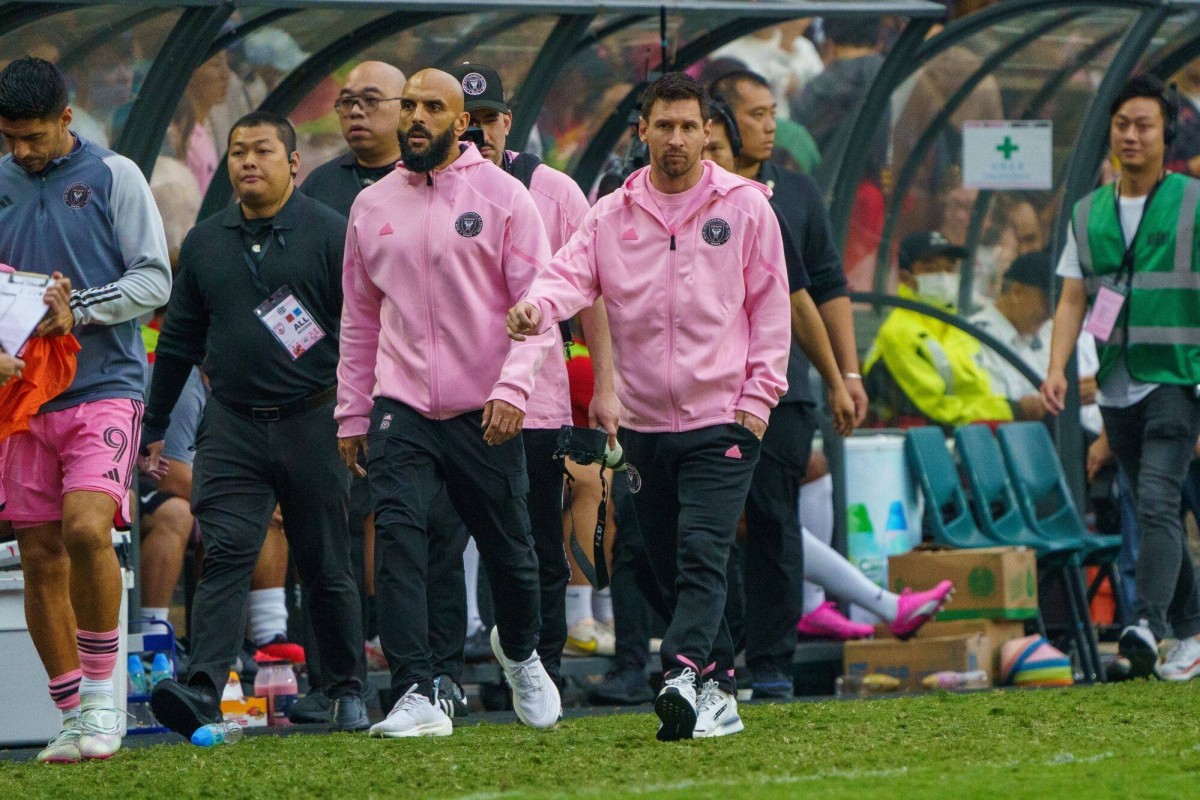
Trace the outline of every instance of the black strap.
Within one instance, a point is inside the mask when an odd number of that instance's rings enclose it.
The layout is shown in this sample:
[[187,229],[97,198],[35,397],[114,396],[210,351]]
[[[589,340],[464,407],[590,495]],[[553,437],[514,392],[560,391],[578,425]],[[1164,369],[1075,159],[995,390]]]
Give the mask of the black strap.
[[[1131,285],[1134,268],[1134,249],[1151,206],[1153,200],[1168,173],[1164,172],[1151,189],[1146,198],[1142,213],[1133,237],[1126,244],[1121,263],[1114,280],[1119,284],[1123,275],[1125,275],[1127,287]],[[1119,179],[1114,188],[1114,198],[1115,212],[1118,222],[1118,227],[1124,237],[1124,230],[1121,223],[1120,200],[1120,184]]]
[[597,520],[593,536],[593,552],[591,560],[579,544],[575,532],[575,522],[573,512],[573,494],[572,487],[575,479],[567,468],[565,459],[563,459],[563,471],[566,477],[567,504],[571,514],[571,525],[570,548],[577,564],[595,590],[603,590],[610,585],[610,577],[604,547],[604,535],[607,519],[608,484],[604,476],[604,464],[599,465],[602,494],[597,511]]
[[[506,151],[503,160],[504,170],[522,182],[526,189],[530,189],[533,176],[536,170],[543,162],[536,156],[523,152],[511,158]],[[564,320],[558,323],[564,346],[564,356],[568,361],[571,356],[571,347],[574,342],[573,333],[568,321]]]

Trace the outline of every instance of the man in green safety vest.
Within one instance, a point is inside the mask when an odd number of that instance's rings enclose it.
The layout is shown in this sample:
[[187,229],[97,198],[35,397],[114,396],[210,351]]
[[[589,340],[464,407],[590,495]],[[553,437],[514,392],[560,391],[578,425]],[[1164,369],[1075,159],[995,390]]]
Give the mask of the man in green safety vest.
[[[1120,639],[1120,653],[1131,662],[1133,676],[1159,675],[1170,680],[1188,680],[1200,673],[1200,596],[1179,511],[1182,485],[1200,433],[1200,269],[1196,238],[1200,181],[1164,171],[1164,154],[1174,135],[1176,106],[1158,79],[1143,75],[1130,80],[1111,106],[1110,140],[1120,167],[1118,179],[1084,197],[1074,208],[1068,241],[1056,271],[1064,282],[1054,321],[1049,369],[1040,393],[1050,413],[1062,412],[1068,383],[1063,372],[1082,327],[1095,335],[1100,359],[1098,400],[1112,450],[1129,476],[1133,489],[1140,532],[1134,616],[1140,622],[1125,629]],[[1157,643],[1170,632],[1179,642],[1160,660]]]

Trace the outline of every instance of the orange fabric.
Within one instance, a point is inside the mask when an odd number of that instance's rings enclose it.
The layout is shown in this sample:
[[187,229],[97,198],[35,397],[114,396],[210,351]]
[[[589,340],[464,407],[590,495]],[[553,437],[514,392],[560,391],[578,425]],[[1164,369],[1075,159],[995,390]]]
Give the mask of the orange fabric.
[[32,337],[20,354],[26,365],[21,376],[10,381],[0,389],[0,440],[29,429],[29,420],[46,403],[65,391],[72,384],[76,371],[76,353],[82,348],[72,334],[52,338]]
[[[1105,625],[1110,625],[1114,623],[1116,611],[1116,606],[1111,584],[1106,578],[1101,584],[1090,605],[1090,609],[1093,620],[1098,624]],[[1086,578],[1089,587],[1099,572],[1099,567],[1088,567],[1086,573]]]

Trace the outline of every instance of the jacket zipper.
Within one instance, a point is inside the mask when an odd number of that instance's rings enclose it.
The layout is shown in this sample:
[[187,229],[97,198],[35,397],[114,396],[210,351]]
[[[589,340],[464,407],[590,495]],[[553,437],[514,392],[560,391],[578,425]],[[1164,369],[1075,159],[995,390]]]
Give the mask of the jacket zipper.
[[430,382],[430,413],[436,420],[440,407],[437,366],[438,362],[437,340],[433,309],[433,299],[430,257],[429,234],[430,227],[429,223],[431,210],[434,199],[432,173],[426,173],[426,206],[422,228],[423,258],[423,279],[425,284],[427,327],[430,345],[430,362],[429,366]]
[[676,265],[676,254],[677,250],[675,232],[671,230],[668,284],[666,345],[667,373],[666,386],[673,430],[678,429],[678,406],[676,400],[673,381],[675,324],[675,301],[677,272]]

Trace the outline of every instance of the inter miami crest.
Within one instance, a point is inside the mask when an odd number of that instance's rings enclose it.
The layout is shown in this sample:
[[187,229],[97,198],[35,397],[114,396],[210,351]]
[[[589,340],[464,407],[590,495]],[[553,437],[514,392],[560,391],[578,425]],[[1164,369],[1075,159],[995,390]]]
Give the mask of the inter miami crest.
[[477,72],[471,72],[464,76],[461,83],[464,93],[473,97],[483,94],[487,88],[487,82],[483,75]]
[[475,212],[465,212],[457,218],[455,225],[455,229],[461,236],[469,238],[476,236],[482,231],[483,221],[479,214]]
[[731,231],[729,224],[724,219],[718,218],[713,218],[704,223],[702,230],[702,236],[705,242],[712,246],[720,246],[725,244],[730,239]]
[[64,193],[64,202],[69,207],[79,209],[87,205],[93,192],[87,184],[77,183],[68,187]]

